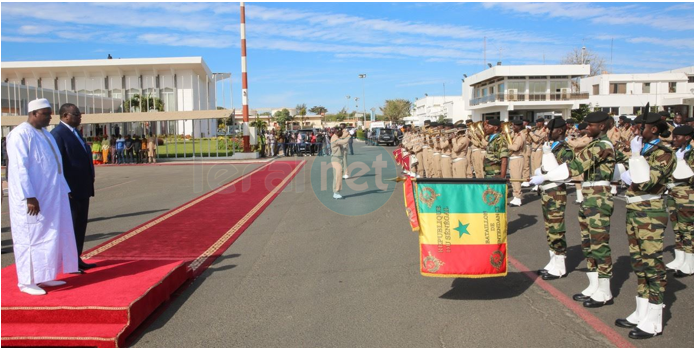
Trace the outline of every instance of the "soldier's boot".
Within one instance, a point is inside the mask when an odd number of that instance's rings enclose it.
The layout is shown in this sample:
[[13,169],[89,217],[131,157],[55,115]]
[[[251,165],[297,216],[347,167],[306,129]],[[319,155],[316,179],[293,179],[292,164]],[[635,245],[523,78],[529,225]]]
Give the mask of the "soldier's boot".
[[580,293],[573,296],[574,301],[588,301],[592,295],[598,288],[598,283],[599,279],[598,276],[598,272],[587,272],[587,276],[589,280],[589,286]]
[[554,258],[555,254],[553,250],[549,250],[550,259],[548,263],[544,268],[537,271],[538,275],[542,276],[543,275],[547,273],[549,269],[553,266],[554,261],[553,260],[553,256]]
[[610,290],[610,278],[599,278],[598,283],[598,289],[591,296],[588,301],[584,301],[583,306],[587,308],[596,308],[604,306],[613,304],[613,298],[612,294]]
[[662,333],[662,322],[663,304],[653,304],[649,303],[646,316],[642,319],[634,329],[629,332],[629,337],[635,339],[646,339],[663,334]]
[[542,280],[553,280],[568,276],[567,275],[566,270],[566,266],[565,262],[566,256],[564,255],[555,255],[553,261],[553,266],[549,269],[547,273],[542,276]]
[[677,270],[681,265],[682,267],[685,258],[684,253],[685,255],[684,251],[675,249],[677,250],[674,250],[675,255],[675,259],[669,263],[666,264],[667,271],[673,271]]
[[518,207],[522,205],[521,199],[516,197],[514,197],[512,201],[510,201],[509,205],[515,206]]
[[634,312],[625,319],[617,319],[614,324],[619,327],[626,328],[634,328],[646,317],[648,310],[649,304],[649,300],[646,298],[636,297],[636,308]]
[[684,277],[693,275],[694,271],[693,253],[684,253],[684,261],[680,267],[676,269],[676,272],[674,273],[674,277]]

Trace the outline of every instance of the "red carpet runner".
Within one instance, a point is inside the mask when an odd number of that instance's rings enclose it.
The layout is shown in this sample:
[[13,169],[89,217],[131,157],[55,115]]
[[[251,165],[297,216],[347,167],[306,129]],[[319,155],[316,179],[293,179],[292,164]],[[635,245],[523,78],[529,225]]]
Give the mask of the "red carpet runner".
[[36,297],[21,293],[17,288],[15,265],[2,268],[2,346],[80,346],[115,347],[124,346],[125,339],[160,305],[170,297],[172,293],[188,280],[200,274],[243,233],[301,169],[305,162],[281,162],[277,161],[261,167],[229,183],[111,240],[83,254],[83,258],[98,263],[99,267],[83,275],[67,275],[61,278],[68,283],[59,287],[47,288],[48,295]]

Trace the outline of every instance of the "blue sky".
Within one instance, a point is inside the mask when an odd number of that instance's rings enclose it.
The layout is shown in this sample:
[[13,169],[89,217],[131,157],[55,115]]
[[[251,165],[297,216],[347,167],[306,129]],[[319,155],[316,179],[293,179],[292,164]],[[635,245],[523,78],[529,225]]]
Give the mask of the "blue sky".
[[[483,37],[487,37],[487,61],[495,64],[499,59],[504,65],[556,64],[570,51],[583,45],[605,57],[611,71],[617,73],[650,73],[694,65],[694,9],[691,3],[246,3],[250,108],[292,106],[301,103],[326,106],[331,114],[347,105],[346,95],[362,97],[362,86],[358,74],[367,73],[364,83],[367,109],[382,106],[385,99],[402,98],[412,100],[425,95],[461,94],[461,78],[464,73],[471,75],[483,69]],[[232,72],[235,108],[240,108],[240,71],[239,3],[2,3],[2,61],[41,60],[101,59],[110,54],[115,58],[202,56],[213,72]],[[613,60],[610,66],[611,38],[613,42]]]

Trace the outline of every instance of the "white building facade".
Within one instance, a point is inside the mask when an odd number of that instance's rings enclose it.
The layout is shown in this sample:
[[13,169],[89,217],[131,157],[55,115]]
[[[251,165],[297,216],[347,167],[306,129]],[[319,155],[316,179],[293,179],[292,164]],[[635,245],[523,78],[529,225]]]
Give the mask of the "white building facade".
[[[214,135],[217,129],[217,119],[183,119],[148,123],[147,119],[138,121],[90,125],[89,115],[106,114],[126,114],[148,112],[208,111],[231,105],[232,97],[231,84],[224,82],[231,79],[230,73],[212,73],[201,57],[179,57],[175,58],[155,58],[49,61],[2,62],[1,74],[3,83],[1,87],[3,116],[25,116],[28,102],[38,97],[47,98],[52,104],[56,114],[60,105],[66,102],[75,103],[86,117],[83,121],[86,125],[83,131],[86,136],[109,134],[143,134],[149,131],[158,134],[174,134],[201,137]],[[160,104],[150,97],[158,99]],[[133,100],[136,95],[141,98]]]
[[589,102],[593,108],[597,108],[614,115],[637,115],[648,102],[659,111],[664,110],[674,113],[679,112],[686,117],[693,117],[693,66],[663,72],[646,74],[605,74],[581,79],[581,90],[589,92]]
[[427,119],[433,122],[438,121],[442,116],[445,121],[451,122],[464,121],[471,118],[470,112],[465,109],[465,102],[462,96],[454,95],[456,96],[428,96],[415,100],[412,105],[410,117],[403,118],[407,125],[411,123],[416,126],[422,126]]
[[587,76],[590,71],[590,65],[543,65],[509,66],[497,65],[464,79],[462,86],[462,94],[465,104],[465,110],[470,111],[473,122],[491,118],[498,118],[503,121],[518,119],[527,119],[533,121],[540,117],[559,116],[566,118],[571,117],[571,110],[579,108],[579,105],[588,103],[589,94],[581,89],[577,81],[581,77]]

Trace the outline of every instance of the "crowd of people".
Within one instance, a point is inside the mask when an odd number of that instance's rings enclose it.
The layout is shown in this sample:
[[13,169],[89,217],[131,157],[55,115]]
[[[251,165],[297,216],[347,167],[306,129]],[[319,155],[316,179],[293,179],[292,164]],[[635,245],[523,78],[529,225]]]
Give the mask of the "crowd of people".
[[[513,198],[509,204],[521,207],[521,186],[534,186],[540,194],[550,260],[538,273],[545,281],[567,277],[565,262],[567,251],[565,221],[568,186],[576,186],[582,251],[587,263],[588,287],[572,297],[588,308],[596,308],[613,304],[610,282],[613,268],[610,244],[610,221],[618,186],[625,186],[626,225],[631,263],[638,285],[633,314],[615,321],[616,326],[631,329],[628,336],[635,339],[651,338],[663,333],[662,315],[668,270],[677,278],[693,275],[693,118],[686,119],[677,112],[672,122],[670,112],[649,112],[632,119],[622,115],[617,121],[605,112],[592,112],[581,122],[556,118],[546,121],[540,118],[532,128],[528,121],[518,120],[508,124],[496,119],[475,123],[439,124],[426,122],[424,128],[407,128],[401,144],[401,154],[410,158],[410,168],[404,171],[414,177],[443,178],[500,178],[511,181]],[[668,263],[663,262],[664,233],[670,219],[675,235],[675,259]]]
[[[283,157],[302,156],[331,156],[332,152],[331,147],[331,139],[336,133],[338,129],[346,128],[342,126],[337,128],[330,128],[293,131],[289,130],[282,132],[276,131],[273,129],[261,133],[258,145],[261,152],[261,156],[273,157],[282,155]],[[348,143],[349,152],[352,156],[354,152],[352,145],[355,134],[354,129],[350,129],[345,132],[351,137]]]
[[149,137],[142,135],[141,137],[135,134],[123,136],[119,134],[111,137],[103,137],[99,136],[93,137],[89,137],[85,140],[91,149],[93,164],[97,165],[102,164],[127,164],[156,163],[157,153],[157,138],[151,133]]

